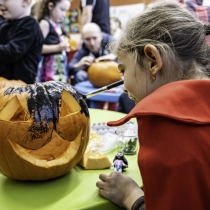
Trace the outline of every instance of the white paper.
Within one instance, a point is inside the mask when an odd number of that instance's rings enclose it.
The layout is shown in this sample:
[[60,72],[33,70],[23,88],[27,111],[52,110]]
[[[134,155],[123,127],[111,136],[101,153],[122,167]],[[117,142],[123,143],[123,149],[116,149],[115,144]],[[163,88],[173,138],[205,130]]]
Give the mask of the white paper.
[[203,0],[203,6],[210,6],[210,0]]

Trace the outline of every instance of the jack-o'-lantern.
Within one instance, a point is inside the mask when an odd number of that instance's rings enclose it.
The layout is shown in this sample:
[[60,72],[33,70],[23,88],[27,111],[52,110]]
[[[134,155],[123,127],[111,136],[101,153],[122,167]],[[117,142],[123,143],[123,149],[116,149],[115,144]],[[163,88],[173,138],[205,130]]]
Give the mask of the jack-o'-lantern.
[[89,113],[86,104],[82,98],[80,93],[75,90],[70,84],[52,81],[44,83],[37,83],[32,85],[8,87],[0,89],[0,173],[8,177],[19,180],[45,180],[54,178],[65,174],[80,161],[84,153],[88,143],[89,137]]
[[118,65],[116,62],[112,61],[102,61],[100,62],[96,62],[92,63],[88,69],[88,78],[90,82],[91,82],[93,86],[99,88],[110,84],[120,80],[122,76],[120,72],[119,73]]
[[26,83],[20,80],[7,80],[6,78],[2,77],[0,77],[0,88],[12,86],[19,86],[28,85]]

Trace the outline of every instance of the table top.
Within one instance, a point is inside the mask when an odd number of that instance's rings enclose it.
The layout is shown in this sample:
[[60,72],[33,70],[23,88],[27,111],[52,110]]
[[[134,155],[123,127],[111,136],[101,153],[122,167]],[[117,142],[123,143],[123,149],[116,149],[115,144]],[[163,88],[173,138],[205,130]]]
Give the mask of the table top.
[[[0,209],[5,210],[59,210],[57,209],[66,210],[79,210],[83,209],[94,210],[98,209],[103,210],[112,210],[123,209],[118,207],[109,201],[98,195],[98,190],[95,184],[99,179],[99,174],[102,173],[110,174],[113,169],[97,170],[84,170],[79,166],[75,166],[72,170],[65,175],[61,177],[51,180],[39,182],[25,181],[18,181],[10,179],[0,174]],[[90,120],[91,124],[101,122],[105,122],[118,119],[124,116],[122,113],[104,110],[94,109],[89,109],[90,115]],[[129,163],[129,168],[123,173],[131,177],[142,187],[142,182],[137,164],[137,159],[136,155],[127,155],[126,158]],[[111,161],[116,153],[115,150],[114,152],[107,154]]]
[[[119,91],[116,92],[106,91],[91,97],[90,100],[96,101],[117,102],[118,102],[119,98],[123,91],[123,89],[121,88],[120,89],[118,88]],[[75,87],[80,93],[85,94],[89,93],[98,89],[99,88],[95,88],[90,82],[91,81],[83,81],[85,82],[80,82],[76,84],[75,83]],[[122,85],[118,87],[124,87]]]

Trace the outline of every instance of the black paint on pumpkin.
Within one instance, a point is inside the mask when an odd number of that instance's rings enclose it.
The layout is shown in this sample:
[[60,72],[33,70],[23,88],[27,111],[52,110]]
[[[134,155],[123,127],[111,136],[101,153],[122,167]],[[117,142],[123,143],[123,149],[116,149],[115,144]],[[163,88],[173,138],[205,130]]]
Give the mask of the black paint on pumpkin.
[[[88,118],[89,114],[88,109],[85,101],[74,87],[67,83],[66,83],[52,81],[48,82],[42,83],[37,83],[33,85],[24,86],[18,87],[9,87],[4,93],[4,95],[19,94],[26,92],[30,93],[28,99],[26,97],[28,109],[30,114],[33,119],[33,125],[29,128],[28,133],[24,140],[24,141],[28,141],[30,139],[32,140],[43,137],[41,136],[46,133],[51,129],[53,130],[51,125],[53,122],[54,129],[56,130],[55,126],[58,121],[59,115],[59,108],[61,105],[62,90],[65,90],[72,94],[82,108],[80,113],[84,113]],[[45,144],[51,139],[47,139],[47,141],[43,144]]]

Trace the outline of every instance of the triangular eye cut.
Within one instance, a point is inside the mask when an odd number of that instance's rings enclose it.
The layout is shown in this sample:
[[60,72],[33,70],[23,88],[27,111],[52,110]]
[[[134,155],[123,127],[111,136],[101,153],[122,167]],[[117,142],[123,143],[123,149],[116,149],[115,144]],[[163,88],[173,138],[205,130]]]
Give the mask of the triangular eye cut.
[[29,112],[28,114],[27,112],[21,105],[14,114],[13,117],[9,120],[12,121],[28,121],[30,118]]
[[67,115],[73,113],[80,111],[81,109],[80,105],[78,103],[74,97],[69,93],[65,90],[63,90],[62,93],[61,103],[60,116],[62,117]]
[[61,100],[61,105],[62,103],[60,114],[61,117],[63,117],[71,113],[70,109],[69,108],[65,102],[66,101]]
[[6,105],[0,111],[0,120],[15,121],[25,121],[29,119],[29,115],[27,113],[23,108],[20,103],[17,97],[16,96],[6,103]]

